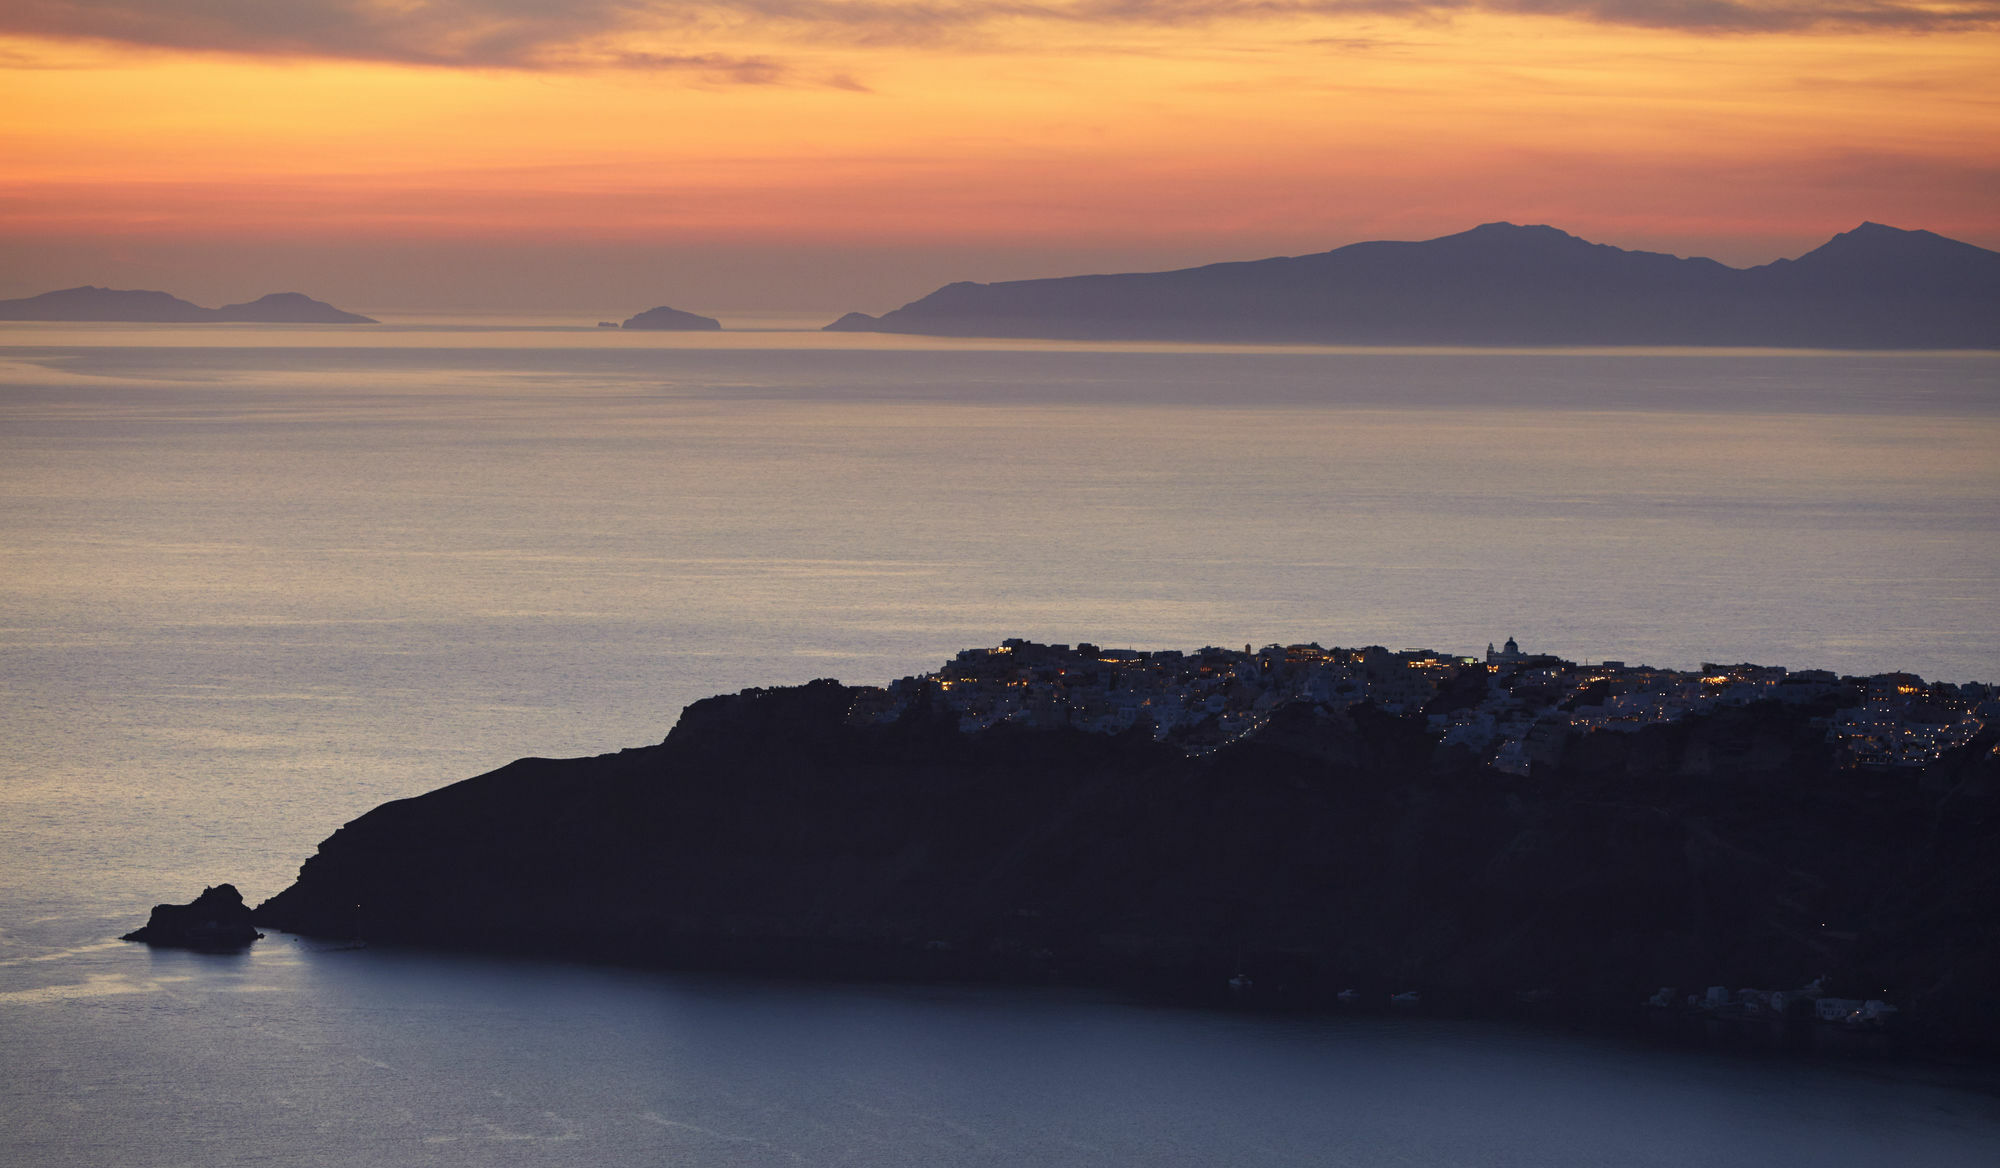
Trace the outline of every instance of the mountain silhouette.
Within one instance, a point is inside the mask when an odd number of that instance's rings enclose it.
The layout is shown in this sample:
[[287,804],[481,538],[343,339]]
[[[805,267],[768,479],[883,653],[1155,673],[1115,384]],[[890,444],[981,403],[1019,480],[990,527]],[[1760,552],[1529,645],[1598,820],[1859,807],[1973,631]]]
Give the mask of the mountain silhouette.
[[1418,345],[1687,345],[1840,348],[2000,348],[2000,254],[1937,235],[1867,223],[1798,258],[1741,270],[1713,261],[1597,245],[1552,227],[1492,223],[1424,242],[1370,241],[1310,255],[1218,264],[1172,271],[949,285],[878,318],[851,312],[826,329],[949,336]]
[[713,331],[722,328],[718,320],[665,306],[659,306],[640,313],[624,321],[621,327],[625,329],[648,330]]
[[332,323],[377,324],[372,318],[346,312],[296,292],[274,293],[249,302],[209,310],[160,291],[116,290],[89,285],[0,302],[0,320],[60,322],[213,323],[277,323],[300,324]]
[[214,312],[158,291],[115,290],[91,286],[82,286],[20,299],[0,301],[0,319],[22,321],[97,321],[187,323],[214,321]]
[[216,320],[232,322],[285,323],[299,324],[318,323],[379,323],[370,318],[344,311],[296,292],[270,293],[255,301],[225,306],[217,310]]

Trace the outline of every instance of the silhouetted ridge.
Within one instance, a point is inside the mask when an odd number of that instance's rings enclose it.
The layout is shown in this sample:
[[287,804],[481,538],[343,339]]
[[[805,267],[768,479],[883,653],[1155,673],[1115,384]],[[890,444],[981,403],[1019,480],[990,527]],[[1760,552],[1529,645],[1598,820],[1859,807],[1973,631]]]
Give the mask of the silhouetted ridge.
[[337,323],[346,324],[377,323],[370,318],[347,312],[295,292],[270,294],[250,302],[229,305],[219,309],[204,308],[159,291],[117,290],[87,285],[19,299],[0,301],[0,320],[63,322],[199,323],[287,323],[294,324]]
[[117,290],[86,285],[22,299],[0,301],[0,319],[34,321],[104,321],[190,323],[215,320],[214,312],[159,291]]
[[317,323],[379,323],[370,318],[344,311],[296,292],[268,294],[252,302],[228,305],[216,310],[216,320],[227,322],[312,324]]
[[1386,344],[1581,345],[1742,345],[1851,348],[2000,347],[2000,254],[1923,231],[1904,231],[1868,222],[1798,259],[1740,271],[1706,258],[1686,258],[1592,243],[1552,227],[1492,223],[1425,242],[1368,241],[1313,255],[1214,264],[1167,272],[1082,276],[985,284],[956,282],[878,318],[850,312],[827,329],[969,336]]

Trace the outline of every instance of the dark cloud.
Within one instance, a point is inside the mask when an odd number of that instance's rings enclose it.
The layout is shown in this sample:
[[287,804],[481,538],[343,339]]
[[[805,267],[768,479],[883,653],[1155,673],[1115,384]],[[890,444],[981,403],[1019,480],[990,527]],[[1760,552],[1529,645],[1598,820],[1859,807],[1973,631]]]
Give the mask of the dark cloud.
[[1970,0],[1937,6],[1918,0],[1085,0],[1062,11],[1075,19],[1107,22],[1170,24],[1222,19],[1316,15],[1366,15],[1437,19],[1463,13],[1490,12],[1561,17],[1609,25],[1706,33],[1896,30],[1916,32],[1948,31],[2000,26],[2000,1]]
[[1713,33],[1882,30],[1916,32],[1960,31],[2000,25],[2000,4],[1985,0],[1938,6],[1892,0],[1861,0],[1850,2],[1809,0],[1766,2],[1747,0],[1488,0],[1482,7],[1524,14],[1557,15],[1616,25]]
[[741,84],[764,85],[780,83],[790,79],[788,66],[763,57],[737,58],[714,53],[666,54],[642,52],[620,52],[606,58],[605,63],[621,68],[652,71],[692,71]]
[[7,0],[0,8],[0,33],[162,48],[272,56],[315,57],[457,67],[540,68],[603,66],[688,73],[714,80],[763,85],[793,79],[785,64],[763,57],[736,57],[705,51],[630,52],[609,43],[627,31],[693,30],[711,9],[702,3],[649,0]]
[[[457,67],[546,68],[609,67],[672,71],[714,81],[750,84],[823,84],[859,88],[850,78],[814,78],[764,56],[740,58],[700,50],[727,33],[868,44],[979,43],[979,33],[998,22],[1026,20],[1095,27],[1184,26],[1231,20],[1340,15],[1442,19],[1461,13],[1496,12],[1563,17],[1610,25],[1714,34],[1883,30],[1931,32],[2000,27],[2000,0],[1965,0],[1936,4],[1923,0],[9,0],[0,7],[0,33],[176,49],[264,55],[324,57]],[[686,51],[626,51],[617,41],[632,32],[689,46]]]

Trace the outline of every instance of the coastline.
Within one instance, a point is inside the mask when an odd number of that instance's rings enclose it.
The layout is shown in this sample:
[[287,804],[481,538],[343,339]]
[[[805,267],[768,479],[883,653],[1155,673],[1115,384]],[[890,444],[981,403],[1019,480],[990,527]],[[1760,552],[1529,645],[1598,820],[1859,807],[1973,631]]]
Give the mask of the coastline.
[[1806,1018],[1818,1003],[1843,1002],[1910,1052],[2000,1051],[2000,1025],[1984,1018],[1983,972],[1998,956],[1974,923],[1992,916],[1982,872],[1993,863],[1994,731],[1986,728],[1918,770],[1857,764],[1827,727],[1855,692],[1840,686],[1797,702],[1765,698],[1620,731],[1597,729],[1515,774],[1432,732],[1427,716],[1365,698],[1346,707],[1289,700],[1231,740],[1191,752],[1146,724],[1106,730],[1005,724],[967,728],[961,713],[923,697],[883,721],[868,690],[825,681],[698,701],[662,744],[579,760],[532,759],[370,812],[325,840],[294,885],[256,908],[256,924],[309,935],[658,967],[842,979],[1080,985],[1306,1012],[1406,992],[1443,1015],[1542,1014],[1591,1023],[1641,1016],[1650,996],[1699,1029]]

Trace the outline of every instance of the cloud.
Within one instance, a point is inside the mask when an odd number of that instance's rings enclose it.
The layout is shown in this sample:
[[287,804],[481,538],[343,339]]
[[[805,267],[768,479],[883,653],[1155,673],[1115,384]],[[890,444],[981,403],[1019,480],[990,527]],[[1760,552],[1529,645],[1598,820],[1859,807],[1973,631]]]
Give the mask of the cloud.
[[1346,15],[1436,20],[1479,11],[1559,17],[1617,26],[1716,34],[1865,31],[1941,32],[2000,27],[2000,0],[10,0],[0,7],[0,34],[251,55],[335,58],[435,66],[528,69],[608,67],[677,72],[716,82],[748,84],[822,84],[858,88],[848,77],[815,78],[764,56],[734,57],[700,47],[733,38],[880,44],[974,43],[982,32],[1004,22],[1040,22],[1102,29],[1191,26],[1218,22]]
[[687,73],[718,81],[763,85],[793,79],[786,64],[761,56],[739,57],[696,49],[681,52],[631,51],[616,43],[626,33],[693,28],[707,9],[699,0],[377,0],[10,0],[0,8],[0,34],[168,49],[283,57],[312,57],[438,66],[539,69],[602,66]]
[[1522,14],[1556,15],[1614,25],[1711,33],[1744,33],[1820,31],[1893,31],[1916,32],[1962,31],[2000,26],[2000,4],[1984,0],[1951,4],[1932,4],[1902,0],[1859,0],[1847,3],[1810,0],[1522,0],[1490,0],[1481,7]]
[[1990,0],[1932,3],[1927,0],[1085,0],[1061,11],[1072,18],[1110,23],[1176,24],[1218,20],[1314,15],[1346,15],[1435,19],[1480,12],[1561,17],[1608,25],[1704,33],[1896,30],[1918,32],[1965,30],[2000,26],[2000,2]]
[[604,62],[620,68],[651,71],[695,71],[720,80],[753,85],[775,84],[789,80],[789,68],[782,63],[763,57],[732,57],[716,53],[665,54],[645,52],[625,52],[612,55]]

